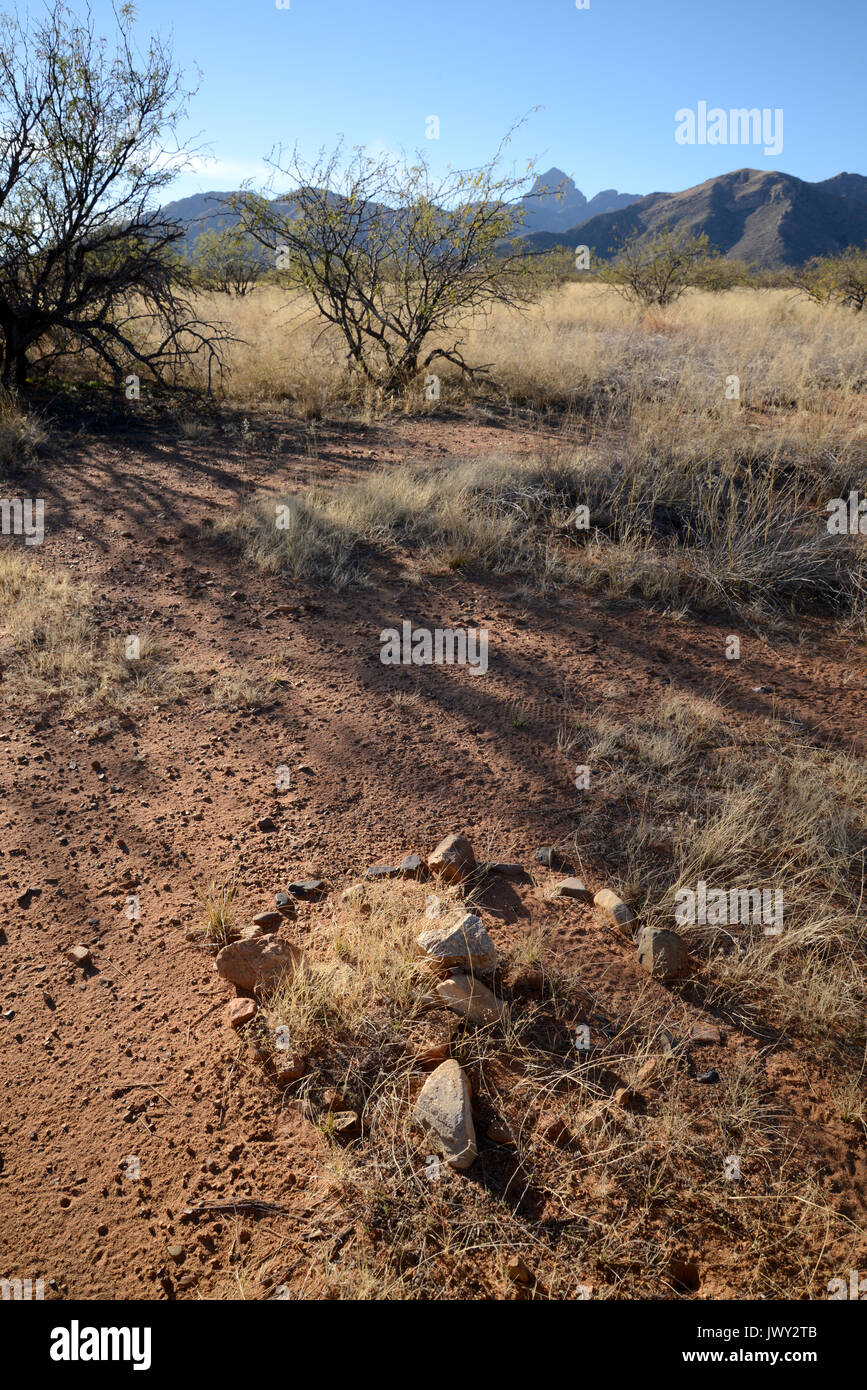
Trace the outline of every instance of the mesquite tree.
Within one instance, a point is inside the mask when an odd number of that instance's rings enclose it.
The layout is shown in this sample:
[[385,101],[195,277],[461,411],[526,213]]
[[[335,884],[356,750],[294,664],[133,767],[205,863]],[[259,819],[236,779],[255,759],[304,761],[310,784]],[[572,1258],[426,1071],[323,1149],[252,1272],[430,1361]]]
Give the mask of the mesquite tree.
[[651,234],[630,236],[617,245],[614,263],[600,268],[597,278],[611,286],[626,299],[643,305],[665,307],[677,301],[691,283],[698,267],[707,265],[715,254],[706,234],[694,235],[682,228],[663,227]]
[[284,164],[281,150],[270,160],[276,176],[290,180],[291,191],[276,199],[272,191],[239,193],[233,201],[245,231],[268,250],[287,284],[308,291],[320,316],[342,333],[350,364],[368,380],[397,395],[406,392],[418,375],[439,360],[449,361],[470,377],[490,371],[490,364],[469,364],[463,354],[465,328],[475,313],[495,303],[524,308],[536,297],[541,283],[518,237],[523,209],[515,196],[528,179],[499,172],[504,141],[494,158],[481,168],[435,176],[423,157],[373,157],[358,147],[344,168],[341,147],[308,166],[294,152]]
[[184,230],[159,214],[156,195],[187,165],[192,151],[174,138],[189,96],[163,42],[152,37],[145,55],[136,52],[133,37],[134,10],[126,4],[115,12],[116,30],[112,46],[96,35],[90,13],[81,21],[57,1],[28,33],[14,14],[0,18],[0,381],[18,388],[25,384],[30,356],[38,347],[41,364],[90,348],[114,375],[142,368],[160,382],[170,382],[197,351],[203,351],[209,370],[226,335],[219,328],[199,321],[187,296],[190,273],[174,250]]

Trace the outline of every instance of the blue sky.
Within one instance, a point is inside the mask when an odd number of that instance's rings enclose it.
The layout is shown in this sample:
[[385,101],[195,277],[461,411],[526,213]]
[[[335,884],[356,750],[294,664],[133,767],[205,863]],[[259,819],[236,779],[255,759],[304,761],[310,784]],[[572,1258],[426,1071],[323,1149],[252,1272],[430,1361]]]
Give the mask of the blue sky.
[[[179,180],[168,196],[234,187],[261,168],[261,160],[275,142],[298,145],[306,157],[345,134],[348,143],[390,150],[423,148],[436,167],[467,167],[487,159],[513,121],[539,106],[511,147],[520,162],[536,156],[540,171],[557,164],[590,196],[606,186],[634,193],[683,188],[737,167],[778,168],[807,179],[822,179],[842,170],[867,174],[864,59],[867,19],[864,0],[593,0],[580,11],[573,0],[291,0],[287,10],[268,0],[150,0],[139,7],[138,30],[172,35],[177,62],[192,76],[196,63],[203,72],[187,133],[201,135],[215,156],[213,164]],[[709,106],[783,109],[783,153],[766,157],[761,146],[679,145],[674,139],[675,111]],[[98,27],[108,28],[111,0],[92,0]],[[439,116],[440,138],[426,140],[426,119]]]

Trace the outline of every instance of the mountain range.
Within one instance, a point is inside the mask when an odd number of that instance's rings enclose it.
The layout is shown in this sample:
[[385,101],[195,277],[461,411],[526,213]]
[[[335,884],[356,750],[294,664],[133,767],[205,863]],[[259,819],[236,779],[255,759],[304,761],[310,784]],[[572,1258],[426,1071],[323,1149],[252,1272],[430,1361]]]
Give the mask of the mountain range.
[[583,244],[597,256],[606,260],[624,237],[650,238],[663,227],[695,234],[706,233],[712,246],[729,258],[747,261],[769,269],[798,265],[814,256],[833,254],[851,245],[867,245],[867,176],[844,173],[814,184],[780,172],[741,169],[676,193],[655,192],[631,201],[627,206],[589,216],[567,231],[532,230],[525,238],[534,249]]
[[[740,169],[679,192],[654,192],[643,196],[605,189],[589,200],[570,177],[555,167],[538,177],[523,204],[524,216],[521,234],[530,248],[540,250],[561,246],[587,245],[596,256],[606,260],[624,237],[650,238],[663,227],[706,236],[722,255],[772,269],[801,264],[812,256],[833,254],[851,245],[867,245],[867,176],[845,172],[819,182],[809,182],[781,172]],[[190,252],[199,234],[233,224],[237,219],[227,206],[232,193],[216,191],[187,197],[163,206],[162,214],[185,225],[183,248]]]

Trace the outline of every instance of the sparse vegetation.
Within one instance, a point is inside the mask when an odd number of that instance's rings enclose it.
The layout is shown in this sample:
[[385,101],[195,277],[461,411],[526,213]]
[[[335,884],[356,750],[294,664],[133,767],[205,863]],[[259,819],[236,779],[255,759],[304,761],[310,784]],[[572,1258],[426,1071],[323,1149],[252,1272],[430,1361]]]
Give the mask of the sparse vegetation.
[[616,254],[612,263],[598,270],[598,278],[628,300],[648,308],[654,306],[664,308],[676,302],[694,279],[700,267],[706,278],[709,265],[713,263],[712,249],[706,234],[692,235],[681,229],[664,228],[649,238],[629,237],[616,247]]
[[489,163],[477,169],[434,176],[421,153],[414,158],[376,157],[358,148],[344,170],[342,146],[308,167],[295,152],[285,163],[275,159],[275,174],[286,178],[292,191],[287,209],[268,195],[240,194],[234,199],[244,232],[265,248],[289,285],[306,291],[315,307],[319,327],[330,324],[342,342],[349,369],[388,396],[402,397],[433,364],[448,363],[472,380],[487,370],[485,365],[468,361],[462,349],[464,326],[473,315],[497,303],[519,308],[529,304],[537,291],[530,260],[507,240],[521,225],[515,197],[527,180],[503,173],[500,167],[507,139]]
[[146,60],[138,58],[132,36],[133,6],[117,8],[113,52],[98,38],[92,14],[79,21],[61,0],[52,0],[30,35],[18,16],[7,12],[0,20],[0,382],[23,390],[34,357],[44,372],[87,351],[116,378],[125,372],[144,371],[152,380],[176,382],[179,368],[202,351],[209,375],[224,335],[218,326],[201,322],[190,308],[189,276],[175,252],[183,230],[161,216],[155,198],[187,164],[191,151],[174,138],[188,99],[167,47],[154,37]]

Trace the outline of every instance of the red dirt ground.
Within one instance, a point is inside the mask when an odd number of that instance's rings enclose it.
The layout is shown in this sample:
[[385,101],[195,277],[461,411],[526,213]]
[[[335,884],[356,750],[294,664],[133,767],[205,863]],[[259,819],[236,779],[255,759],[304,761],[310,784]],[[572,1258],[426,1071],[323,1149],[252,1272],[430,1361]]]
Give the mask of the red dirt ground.
[[[802,643],[744,637],[740,663],[724,659],[731,619],[662,616],[634,603],[573,592],[546,600],[523,594],[513,581],[459,573],[411,574],[412,556],[379,574],[374,586],[343,593],[297,588],[253,570],[208,538],[208,524],[247,491],[342,478],[390,461],[515,451],[537,441],[513,427],[411,419],[378,427],[307,425],[273,416],[254,419],[249,444],[217,436],[188,442],[151,431],[124,439],[85,435],[58,446],[38,477],[47,525],[39,562],[92,584],[103,633],[152,631],[178,661],[200,667],[243,668],[258,682],[275,666],[285,678],[252,710],[209,710],[193,698],[124,716],[59,717],[52,711],[9,709],[0,716],[3,804],[0,813],[0,1006],[3,1070],[0,1122],[0,1276],[51,1280],[50,1297],[237,1297],[232,1251],[266,1276],[246,1293],[266,1298],[270,1280],[302,1290],[313,1245],[340,1237],[352,1220],[322,1174],[323,1136],[242,1055],[223,1013],[232,989],[212,971],[212,951],[186,938],[185,929],[202,919],[194,889],[238,863],[240,908],[247,921],[292,880],[320,873],[336,895],[367,865],[430,849],[450,829],[468,834],[479,857],[521,861],[535,881],[501,889],[489,904],[504,943],[539,922],[614,1007],[642,982],[632,949],[580,905],[543,903],[539,891],[555,877],[532,859],[539,844],[566,844],[582,805],[570,761],[556,750],[552,723],[513,727],[514,701],[608,700],[612,714],[634,712],[670,687],[718,697],[745,731],[775,710],[800,721],[806,737],[865,747],[865,651],[804,620]],[[792,1050],[766,1058],[768,1081],[793,1130],[812,1133],[830,1204],[864,1223],[867,1171],[858,1132],[836,1120],[807,1058]],[[389,668],[379,661],[379,630],[405,618],[432,626],[482,626],[490,632],[489,672],[482,680],[459,668]],[[286,1214],[220,1213],[199,1226],[181,1219],[186,1206],[231,1198],[261,1198]],[[581,868],[591,890],[617,874],[614,840]],[[297,931],[302,940],[331,917],[330,903],[297,905]],[[95,969],[86,975],[66,963],[63,952],[76,941],[91,946]],[[277,798],[273,771],[283,763],[293,769],[294,787]],[[725,1047],[756,1051],[759,1039],[732,1032]],[[141,920],[129,921],[123,908],[130,893],[140,898]],[[129,1154],[140,1158],[141,1183],[123,1173]],[[273,814],[277,832],[260,833],[256,820]],[[407,705],[387,698],[401,689],[419,695]],[[703,1291],[726,1291],[724,1270]],[[694,1017],[681,998],[672,1018]],[[185,1248],[177,1263],[166,1251],[174,1242]]]

